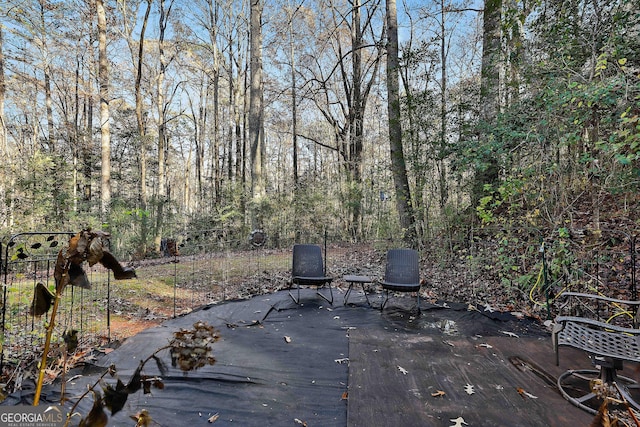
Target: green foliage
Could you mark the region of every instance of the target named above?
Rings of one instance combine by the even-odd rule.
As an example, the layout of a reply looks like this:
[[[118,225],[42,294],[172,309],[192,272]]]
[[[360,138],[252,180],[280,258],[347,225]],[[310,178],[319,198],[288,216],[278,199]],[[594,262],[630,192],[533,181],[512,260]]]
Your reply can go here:
[[[232,230],[242,228],[243,215],[237,206],[231,205],[223,205],[221,206],[214,206],[212,211],[202,214],[193,216],[188,222],[185,228],[188,230],[218,230],[227,229]]]
[[[56,164],[54,157],[37,150],[26,162],[25,166],[14,170],[15,184],[9,193],[10,202],[14,207],[14,211],[20,214],[15,216],[16,222],[26,229],[31,229],[38,224],[46,223],[54,215],[57,202],[55,189],[59,186],[55,177],[61,172],[60,165]],[[58,190],[58,198],[63,197]]]
[[[473,255],[468,257],[467,261],[472,268],[478,269],[477,273],[486,280],[490,280],[500,283],[502,287],[501,292],[511,295],[515,298],[522,298],[523,294],[529,291],[536,282],[541,265],[541,261],[538,251],[540,244],[540,234],[535,228],[516,226],[486,226],[478,231],[478,235],[474,236],[475,244]]]
[[[127,202],[121,199],[113,200],[108,222],[96,227],[98,229],[108,229],[112,234],[111,242],[112,246],[112,250],[120,256],[125,257],[139,256],[144,255],[144,247],[151,247],[153,238],[151,231],[151,223],[150,212],[137,208],[131,208]]]
[[[629,37],[640,25],[640,14],[626,1],[598,4],[599,10],[583,9],[584,3],[546,2],[532,23],[533,51],[539,53],[539,61],[522,68],[528,90],[524,96],[506,105],[493,125],[484,124],[480,134],[487,136],[483,142],[470,138],[460,144],[455,167],[463,168],[471,164],[480,173],[491,164],[486,159],[496,160],[502,172],[500,182],[485,186],[475,208],[480,220],[485,224],[529,223],[555,227],[563,222],[571,208],[563,204],[588,190],[604,193],[635,192],[638,188],[640,149],[639,105],[640,97],[640,82],[637,78],[639,59],[637,52],[638,37]],[[595,32],[593,22],[598,24]]]
[[[503,222],[513,218],[519,216],[525,206],[525,202],[523,197],[525,193],[526,181],[520,176],[508,176],[504,182],[495,189],[489,184],[485,185],[485,192],[489,194],[481,198],[479,204],[476,209],[478,215],[484,224],[489,224]]]
[[[547,264],[548,270],[548,278],[551,283],[562,282],[569,282],[576,260],[576,255],[571,249],[571,243],[569,230],[565,227],[561,227],[554,231],[555,237],[549,246],[547,251],[549,255]]]

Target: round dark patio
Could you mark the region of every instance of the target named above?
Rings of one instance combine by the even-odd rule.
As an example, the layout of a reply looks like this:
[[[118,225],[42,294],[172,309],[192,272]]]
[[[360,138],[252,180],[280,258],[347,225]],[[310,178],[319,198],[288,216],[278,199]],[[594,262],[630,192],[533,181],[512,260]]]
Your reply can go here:
[[[392,298],[383,312],[377,309],[380,296],[372,298],[373,307],[368,306],[362,292],[354,292],[347,307],[335,302],[332,307],[309,289],[303,289],[301,305],[294,305],[286,291],[206,307],[144,331],[128,339],[116,350],[106,353],[67,384],[66,396],[73,398],[83,393],[111,364],[115,364],[120,378],[126,383],[141,361],[170,340],[174,331],[191,328],[196,321],[206,322],[219,330],[221,339],[212,346],[217,363],[186,374],[174,367],[162,377],[165,387],[150,394],[137,393],[130,396],[123,410],[111,417],[109,425],[134,425],[130,417],[145,408],[159,425],[207,425],[211,419],[218,425],[267,426],[305,425],[312,426],[453,426],[461,418],[470,426],[550,426],[589,425],[592,416],[574,407],[561,397],[554,384],[555,378],[568,367],[577,368],[588,362],[583,354],[564,348],[560,367],[555,366],[549,333],[537,321],[493,311],[488,307],[476,307],[453,303],[421,304],[422,313],[418,316],[409,309],[415,300],[404,296]],[[60,401],[59,386],[50,386],[43,393],[43,403]],[[77,410],[84,415],[91,409],[92,402],[89,396],[81,402]],[[31,392],[24,390],[7,401],[28,402]],[[161,375],[154,363],[148,363],[142,373],[148,375]],[[159,353],[170,366],[169,350]],[[106,383],[116,383],[107,375]]]

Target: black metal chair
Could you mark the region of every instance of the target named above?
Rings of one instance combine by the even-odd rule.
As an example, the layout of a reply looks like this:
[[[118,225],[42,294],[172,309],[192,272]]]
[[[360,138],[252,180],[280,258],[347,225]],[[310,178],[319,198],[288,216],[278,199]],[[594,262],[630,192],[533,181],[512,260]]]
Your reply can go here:
[[[289,288],[289,295],[296,304],[300,304],[300,286],[317,286],[317,294],[323,298],[331,304],[333,303],[333,296],[331,284],[333,278],[326,275],[321,248],[317,245],[307,244],[296,244],[293,248],[292,279]],[[319,288],[328,285],[330,293],[330,299],[319,292]],[[295,284],[297,288],[297,299],[291,292],[291,287]]]
[[[387,259],[384,280],[379,282],[386,293],[386,297],[380,308],[381,312],[388,301],[390,291],[397,292],[416,292],[416,301],[418,312],[420,312],[420,291],[421,285],[419,267],[419,256],[417,251],[412,249],[392,249],[387,252]]]
[[[631,391],[635,389],[635,396],[640,386],[636,380],[617,374],[622,370],[624,361],[640,363],[640,334],[637,317],[640,301],[622,300],[599,295],[571,292],[566,292],[561,295],[567,300],[563,310],[573,302],[571,315],[556,316],[552,337],[553,346],[556,357],[556,365],[559,365],[559,347],[563,345],[585,351],[595,369],[569,369],[558,377],[557,385],[562,395],[575,406],[594,414],[607,396],[624,399],[636,410],[640,410],[640,405],[631,395]],[[625,318],[630,327],[613,324],[619,318]]]

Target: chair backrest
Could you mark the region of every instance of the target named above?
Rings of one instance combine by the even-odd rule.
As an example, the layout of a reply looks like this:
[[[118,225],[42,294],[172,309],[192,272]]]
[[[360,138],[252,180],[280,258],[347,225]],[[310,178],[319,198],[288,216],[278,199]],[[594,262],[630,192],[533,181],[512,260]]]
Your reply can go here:
[[[292,276],[297,277],[321,277],[325,275],[321,246],[309,244],[296,244],[293,248],[293,255]]]
[[[405,284],[417,284],[420,282],[419,263],[418,251],[411,249],[392,249],[387,252],[387,260],[385,272],[385,281],[387,282]]]

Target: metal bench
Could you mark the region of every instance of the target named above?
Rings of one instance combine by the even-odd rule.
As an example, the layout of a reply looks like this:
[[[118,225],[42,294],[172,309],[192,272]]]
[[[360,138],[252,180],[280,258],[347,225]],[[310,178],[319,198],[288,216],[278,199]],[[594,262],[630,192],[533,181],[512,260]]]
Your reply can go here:
[[[623,368],[623,362],[640,362],[640,331],[637,327],[637,315],[640,302],[617,299],[591,294],[571,292],[564,292],[563,297],[567,299],[566,307],[573,302],[573,309],[579,315],[561,316],[556,317],[552,337],[553,346],[556,357],[556,365],[559,365],[559,346],[567,346],[585,351],[595,369],[570,369],[561,374],[557,381],[558,388],[564,397],[574,405],[595,414],[599,405],[605,397],[613,397],[619,400],[625,400],[634,408],[640,411],[640,405],[631,397],[630,390],[639,386],[635,380],[618,374]],[[622,315],[629,321],[631,328],[611,323]]]

